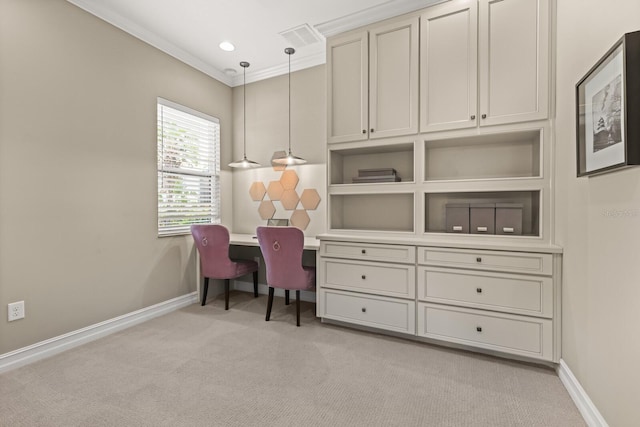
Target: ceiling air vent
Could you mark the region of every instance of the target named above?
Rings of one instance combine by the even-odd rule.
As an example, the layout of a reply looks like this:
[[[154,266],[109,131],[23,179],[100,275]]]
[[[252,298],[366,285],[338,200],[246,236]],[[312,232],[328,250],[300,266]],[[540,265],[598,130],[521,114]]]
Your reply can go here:
[[[286,39],[289,44],[295,48],[298,48],[306,46],[322,41],[319,35],[307,24],[304,24],[299,26],[279,33],[279,34]]]

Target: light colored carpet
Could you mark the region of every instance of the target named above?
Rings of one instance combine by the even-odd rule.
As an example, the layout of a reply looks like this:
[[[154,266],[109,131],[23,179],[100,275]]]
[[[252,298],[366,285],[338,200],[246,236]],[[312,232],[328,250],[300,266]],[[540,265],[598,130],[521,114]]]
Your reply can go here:
[[[283,299],[275,299],[271,322],[264,322],[266,297],[253,298],[249,293],[232,292],[229,312],[220,296],[203,307],[196,304],[50,358],[0,375],[0,426],[370,426],[585,426],[582,418],[553,370],[526,364],[323,324],[314,316],[315,305],[303,302],[302,327],[295,327],[295,303],[285,308]]]

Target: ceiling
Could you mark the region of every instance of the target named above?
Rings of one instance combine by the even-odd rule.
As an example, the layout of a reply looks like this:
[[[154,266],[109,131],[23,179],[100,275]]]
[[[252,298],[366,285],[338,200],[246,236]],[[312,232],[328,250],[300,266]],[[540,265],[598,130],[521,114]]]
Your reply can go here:
[[[286,47],[295,47],[296,53],[290,57],[292,71],[325,63],[325,38],[357,27],[439,3],[444,0],[185,0],[67,0],[83,9],[230,86],[242,85],[242,68],[238,64],[244,60],[251,64],[246,71],[247,83],[287,73],[289,57],[283,52]],[[230,41],[236,46],[233,52],[222,51],[218,45],[224,41]],[[290,32],[293,38],[285,38],[282,33]]]

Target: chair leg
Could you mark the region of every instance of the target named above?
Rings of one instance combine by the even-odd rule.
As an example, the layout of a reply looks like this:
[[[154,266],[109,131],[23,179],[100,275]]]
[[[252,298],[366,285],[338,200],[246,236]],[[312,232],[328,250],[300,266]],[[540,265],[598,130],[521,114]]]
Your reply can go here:
[[[258,271],[254,271],[256,272],[253,272],[254,293],[254,297],[258,297]]]
[[[300,325],[300,291],[298,290],[296,290],[296,307],[297,323],[298,328]]]
[[[225,310],[228,310],[229,308],[229,295],[230,289],[229,291],[230,285],[230,279],[225,279]]]
[[[273,287],[269,287],[268,303],[267,308],[266,319],[264,320],[268,321],[270,320],[270,316],[272,308],[274,293],[274,289]]]
[[[207,293],[208,291],[209,279],[210,278],[206,277],[204,279],[204,286],[201,305],[204,306],[206,302]]]
[[[290,295],[289,290],[285,290],[285,305],[289,305],[290,303]]]

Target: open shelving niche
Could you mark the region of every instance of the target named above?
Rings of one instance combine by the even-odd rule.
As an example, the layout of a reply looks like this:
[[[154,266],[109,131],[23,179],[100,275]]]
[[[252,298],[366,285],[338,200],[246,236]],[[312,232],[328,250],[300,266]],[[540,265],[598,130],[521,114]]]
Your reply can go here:
[[[545,138],[549,138],[547,122],[530,124],[526,127],[513,125],[495,127],[489,131],[480,129],[422,134],[412,138],[400,137],[379,141],[333,144],[329,145],[328,173],[329,181],[329,229],[333,232],[369,232],[408,235],[422,239],[476,239],[480,236],[485,239],[533,239],[549,242],[548,227],[543,227],[550,222],[550,153],[545,148]],[[517,236],[456,234],[445,232],[445,207],[447,203],[518,203],[523,205],[523,233]],[[352,178],[358,175],[358,168],[394,168],[401,178],[402,182],[352,183]]]
[[[329,146],[328,172],[329,182],[329,227],[331,231],[342,232],[376,232],[406,235],[414,235],[416,231],[415,215],[416,207],[415,195],[416,185],[416,149],[417,141],[405,137],[382,141],[368,141],[353,143],[333,144]],[[358,169],[393,168],[401,179],[400,182],[353,183],[353,178],[358,176]]]

